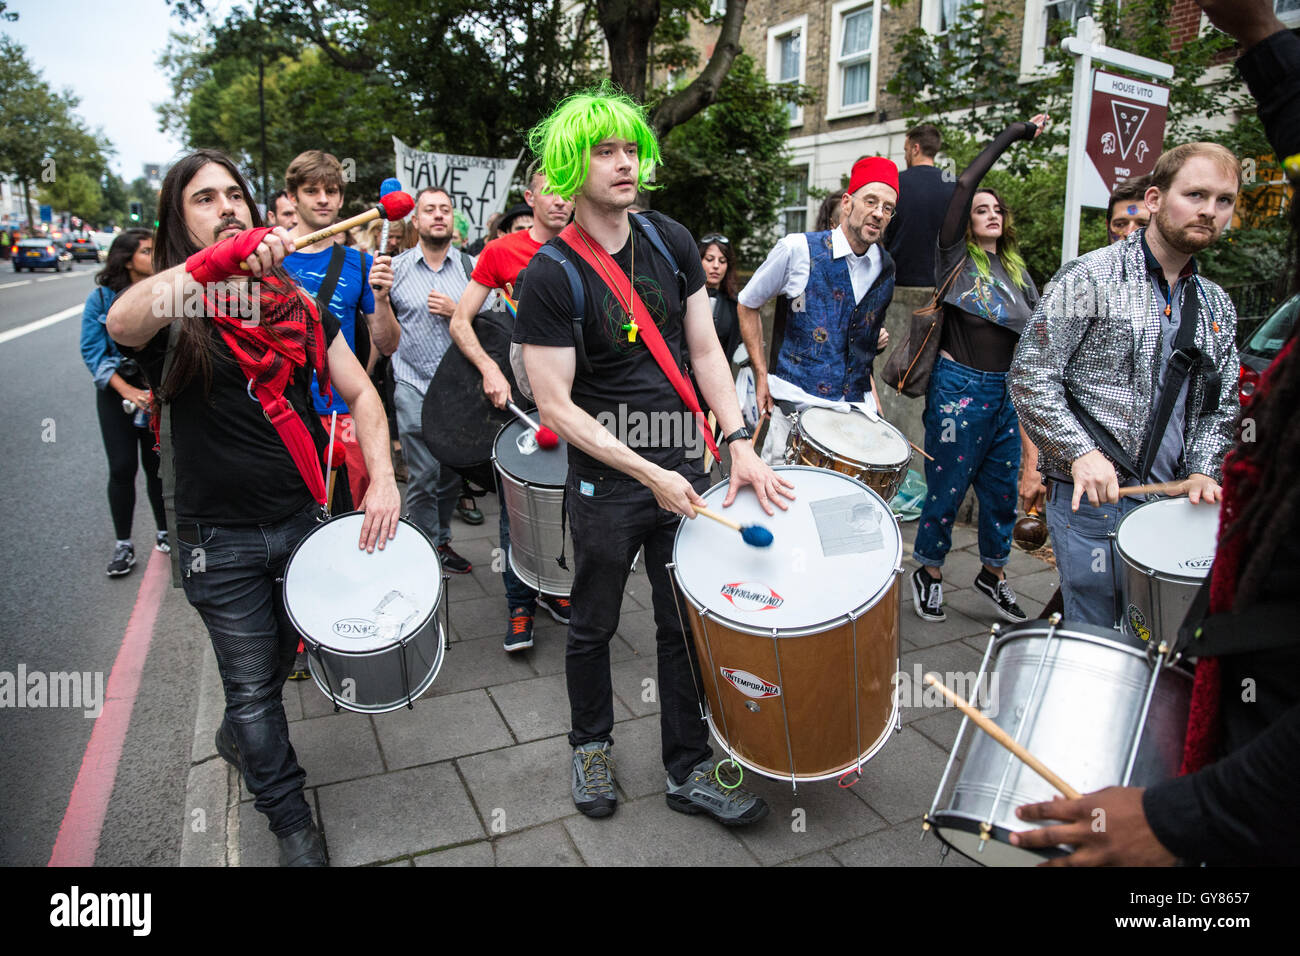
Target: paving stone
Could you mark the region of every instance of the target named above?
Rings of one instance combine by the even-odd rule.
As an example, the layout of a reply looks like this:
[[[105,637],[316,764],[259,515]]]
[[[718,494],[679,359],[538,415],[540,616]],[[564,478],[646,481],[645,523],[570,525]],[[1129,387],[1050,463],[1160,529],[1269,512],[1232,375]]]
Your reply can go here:
[[[508,612],[504,601],[497,597],[478,596],[459,600],[452,604],[451,617],[453,628],[462,640],[474,640],[479,638],[496,637],[499,645],[507,630]]]
[[[977,622],[983,629],[982,637],[986,637],[989,629],[994,623],[1001,624],[1003,628],[1014,627],[1015,623],[1004,620],[986,596],[972,589],[968,589],[945,596],[945,609],[950,615],[956,611]],[[1037,617],[1044,603],[1026,594],[1020,594],[1017,590],[1017,600],[1031,620]]]
[[[916,615],[910,580],[905,577],[903,583],[906,589],[900,589],[900,636],[912,647],[929,647],[987,631],[988,625],[964,613],[956,604],[956,598],[965,592],[951,592],[945,587],[944,595],[946,620],[941,622],[924,621]]]
[[[659,715],[653,715],[616,723],[613,732],[614,775],[621,802],[651,795],[664,793],[666,773],[663,766]]]
[[[408,868],[414,865],[413,861],[410,859],[401,859],[380,865],[380,868],[390,868],[397,867]]]
[[[657,659],[656,628],[652,610],[625,610],[621,614],[617,635],[623,638],[636,654],[653,660]]]
[[[616,702],[620,701],[633,716],[646,716],[660,712],[658,677],[658,662],[656,657],[640,656],[631,660],[611,664],[611,676]],[[648,695],[652,698],[648,701],[643,699]]]
[[[953,708],[946,711],[935,713],[917,720],[909,725],[910,729],[916,730],[938,746],[947,754],[955,741],[963,716],[959,710]],[[973,726],[968,729],[968,740],[970,732],[978,732]]]
[[[797,859],[778,864],[783,867],[839,867],[843,865],[828,852],[822,851]]]
[[[774,825],[738,828],[735,834],[765,866],[804,856],[887,826],[887,822],[869,808],[849,790],[842,789],[833,781],[800,784],[797,792],[793,792],[788,781],[777,781],[747,771],[742,786],[764,798],[770,807],[769,819]],[[864,775],[871,772],[873,761],[864,766]]]
[[[278,840],[268,829],[266,817],[256,810],[251,801],[242,802],[239,808],[239,867],[278,867]]]
[[[922,815],[928,809],[942,774],[948,753],[909,727],[905,727],[864,767],[863,778],[849,791],[891,824]]]
[[[846,866],[900,867],[937,866],[976,866],[954,851],[943,857],[943,845],[933,833],[924,833],[921,828],[921,821],[919,817],[883,831],[854,840],[833,849],[829,853]]]
[[[312,787],[384,772],[384,767],[369,715],[349,712],[341,718],[321,717],[298,721],[291,730],[291,742],[297,754],[299,763],[307,772],[306,785]]]
[[[515,743],[486,690],[476,689],[458,694],[422,699],[410,710],[405,709],[377,716],[374,721],[381,749],[390,771],[508,746]]]
[[[585,865],[572,843],[563,825],[557,822],[500,838],[495,843],[497,866],[524,866],[528,867],[581,866]]]
[[[479,575],[491,575],[489,565],[473,559],[470,554],[461,555],[471,562],[472,570],[467,574],[445,573],[445,594],[453,603],[453,619],[462,602],[488,596],[479,581]],[[463,546],[457,541],[451,545],[460,554]],[[473,551],[472,547],[465,546],[467,550]]]
[[[457,760],[476,805],[493,833],[515,831],[555,820],[576,812],[570,792],[572,749],[564,736],[558,736]]]
[[[489,691],[518,741],[523,742],[567,734],[571,727],[571,715],[565,676],[561,674],[491,687]],[[631,716],[626,708],[615,698],[614,703],[614,717],[616,721]]]
[[[445,763],[397,771],[379,776],[321,787],[318,793],[322,821],[327,830],[332,864],[341,866],[360,865],[464,842],[486,835],[452,764]]]
[[[348,712],[342,709],[336,712],[333,703],[320,688],[314,680],[301,682],[300,698],[301,706],[301,713],[299,719],[308,719],[325,716],[334,716]]]
[[[1031,597],[1044,604],[1049,600],[1052,595],[1060,586],[1060,574],[1055,568],[1045,567],[1032,573],[1015,577],[1012,582],[1013,587],[1018,595],[1023,594]]]
[[[575,814],[565,819],[564,824],[585,861],[593,866],[755,866],[754,859],[730,831],[706,816],[688,816],[669,809],[662,794],[623,804],[612,817],[594,820]],[[753,826],[769,827],[782,825],[769,817]]]
[[[306,681],[286,681],[283,690],[282,699],[287,721],[292,722],[300,720],[304,718],[302,699],[305,691],[317,692],[312,680]],[[208,745],[212,746],[211,740]]]
[[[494,856],[492,844],[484,840],[466,845],[414,856],[412,860],[414,867],[490,867],[494,865]]]
[[[1024,577],[1047,570],[1054,570],[1044,559],[1034,552],[1027,552],[1013,544],[1006,567],[1006,572],[1013,581],[1013,586],[1018,578]]]
[[[983,567],[977,554],[954,547],[946,556],[942,571],[945,600],[950,592],[971,587],[975,578]],[[910,575],[915,567],[919,566],[914,559],[904,564],[904,576]]]
[[[502,635],[458,642],[447,651],[441,672],[429,692],[436,697],[519,680],[526,680],[537,676],[525,653],[507,654],[502,647]]]
[[[926,685],[917,681],[917,665],[920,665],[920,675],[922,682],[926,673],[933,671],[942,676],[953,674],[970,675],[968,680],[973,680],[979,669],[983,654],[963,641],[957,641],[922,649],[907,651],[902,658],[902,674],[909,687],[899,684],[902,704],[901,712],[904,725],[934,712],[934,708],[925,706],[925,695]],[[930,700],[936,700],[937,691],[931,691]],[[955,680],[948,680],[949,687],[955,686]]]

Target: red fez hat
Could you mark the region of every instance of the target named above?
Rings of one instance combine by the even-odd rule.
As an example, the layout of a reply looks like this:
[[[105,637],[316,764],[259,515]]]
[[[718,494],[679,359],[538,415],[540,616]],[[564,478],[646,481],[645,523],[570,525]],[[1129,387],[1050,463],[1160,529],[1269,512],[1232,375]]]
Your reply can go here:
[[[852,195],[865,185],[876,182],[884,184],[899,192],[898,168],[894,162],[885,157],[862,157],[853,164],[848,193]]]

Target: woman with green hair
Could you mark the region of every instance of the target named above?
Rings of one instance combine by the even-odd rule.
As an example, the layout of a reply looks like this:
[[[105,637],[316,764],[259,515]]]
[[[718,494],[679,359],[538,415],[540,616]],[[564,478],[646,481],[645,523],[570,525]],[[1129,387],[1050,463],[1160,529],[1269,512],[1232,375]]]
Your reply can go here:
[[[995,191],[979,183],[1013,141],[1035,139],[1049,118],[1041,113],[1028,122],[1012,124],[984,149],[959,178],[937,240],[936,283],[943,312],[939,354],[931,374],[924,413],[927,492],[913,550],[918,566],[911,578],[915,612],[925,621],[944,621],[941,569],[951,545],[952,522],[967,492],[973,485],[979,502],[979,550],[983,566],[973,584],[1003,619],[1015,622],[1027,620],[1005,575],[1020,495],[1035,492],[1041,481],[1035,473],[1018,482],[1024,439],[1008,389],[1007,377],[1020,335],[1040,298],[1017,244],[1009,210]],[[1031,446],[1025,450],[1029,461],[1037,460]]]

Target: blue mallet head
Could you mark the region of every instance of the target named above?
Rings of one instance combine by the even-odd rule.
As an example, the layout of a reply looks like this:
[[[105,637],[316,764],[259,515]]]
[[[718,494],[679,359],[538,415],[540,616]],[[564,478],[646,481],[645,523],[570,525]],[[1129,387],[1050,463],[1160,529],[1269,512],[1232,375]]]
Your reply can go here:
[[[751,546],[765,548],[771,546],[774,540],[771,532],[764,527],[754,524],[742,526],[741,531],[742,539]]]
[[[382,197],[394,192],[402,190],[401,184],[399,180],[395,178],[386,178],[381,184],[379,195]]]

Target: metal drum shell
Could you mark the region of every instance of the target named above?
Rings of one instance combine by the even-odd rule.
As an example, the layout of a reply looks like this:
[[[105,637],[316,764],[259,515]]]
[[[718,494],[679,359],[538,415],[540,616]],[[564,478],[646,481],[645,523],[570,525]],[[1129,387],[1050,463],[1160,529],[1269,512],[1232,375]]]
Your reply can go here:
[[[510,526],[510,546],[507,558],[512,570],[525,585],[540,593],[562,597],[570,597],[574,576],[574,548],[571,533],[567,527],[561,532],[564,503],[564,484],[540,483],[512,473],[501,462],[497,447],[502,438],[516,427],[516,422],[512,421],[502,426],[493,442],[492,464],[501,494],[501,506],[507,510]],[[559,567],[555,559],[562,552],[570,556],[568,570]],[[564,453],[560,448],[553,453]]]
[[[710,728],[721,745],[744,767],[774,779],[798,782],[836,779],[878,754],[900,719],[894,678],[899,666],[899,574],[895,572],[852,611],[800,626],[772,629],[723,618],[695,598],[675,574],[678,596],[687,617],[699,659]],[[720,674],[723,667],[756,675],[772,675],[782,689],[779,697],[754,700],[727,688]],[[875,491],[850,475],[843,480],[874,497],[889,519],[898,556],[901,561],[901,536],[886,504]],[[809,467],[777,467],[778,474],[820,471]],[[682,542],[683,523],[673,547],[675,565]],[[725,481],[705,492],[705,497],[727,485]],[[798,476],[791,475],[798,495]]]
[[[1049,622],[1034,621],[1003,632],[993,643],[986,673],[998,675],[996,724],[1015,738],[1017,721],[1023,716],[1025,724],[1018,741],[1079,792],[1086,793],[1122,783],[1153,667],[1142,650],[1123,643],[1111,630],[1079,625],[1060,624],[1048,645]],[[927,816],[943,841],[974,861],[996,866],[1031,865],[1066,852],[1059,848],[1042,851],[1022,850],[1007,843],[1008,834],[1033,829],[1015,816],[1016,806],[1049,800],[1058,795],[1054,787],[983,732],[964,721],[959,736],[968,740],[946,805]],[[1176,776],[1181,763],[1193,675],[1177,666],[1161,668],[1128,784],[1145,787]],[[1047,649],[1038,688],[1031,693],[1034,674]],[[947,788],[947,773],[934,799],[937,807]],[[989,840],[979,836],[987,827]]]
[[[860,460],[831,449],[801,428],[802,413],[794,413],[785,457],[789,464],[801,463],[811,467],[835,471],[848,475],[864,483],[888,502],[892,500],[905,480],[911,459],[910,448],[908,456],[900,463],[878,464]],[[895,431],[906,448],[906,440],[902,433],[882,419],[879,423]]]

